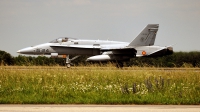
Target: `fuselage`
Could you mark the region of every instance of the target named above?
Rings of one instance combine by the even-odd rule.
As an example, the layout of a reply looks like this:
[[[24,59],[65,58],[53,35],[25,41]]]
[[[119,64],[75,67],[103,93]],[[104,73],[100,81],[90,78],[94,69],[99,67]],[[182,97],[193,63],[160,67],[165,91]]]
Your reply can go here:
[[[37,45],[25,48],[17,51],[17,52],[22,54],[37,55],[42,55],[40,54],[49,55],[52,53],[58,53],[60,55],[69,54],[86,55],[91,55],[91,53],[86,51],[83,51],[82,53],[81,49],[87,48],[102,48],[100,49],[107,48],[121,48],[126,46],[129,44],[126,42],[113,41],[105,40],[89,40],[73,39],[67,38],[67,41],[63,40],[60,40],[59,42],[59,38],[58,39],[51,41],[47,43]],[[66,46],[61,48],[54,47],[57,46]],[[77,53],[76,50],[77,49],[78,49]],[[64,39],[62,38],[60,38],[60,39]],[[76,49],[74,49],[75,47]],[[93,49],[89,49],[91,50]]]
[[[128,47],[128,42],[111,41],[107,40],[87,40],[75,39],[65,38],[68,40],[63,40],[64,39],[62,38],[58,38],[58,39],[51,41],[47,43],[42,44],[29,47],[22,49],[16,52],[23,54],[36,55],[51,55],[52,53],[56,53],[59,55],[97,55],[101,54],[106,51],[108,51],[111,49],[117,49],[124,48]],[[137,52],[136,56],[139,57],[151,54],[154,51],[164,48],[165,47],[155,46],[133,46],[133,47]],[[58,48],[54,46],[56,46],[63,46],[65,47],[60,47]],[[97,50],[101,50],[99,51],[95,51],[95,50],[95,48],[98,48]],[[94,48],[94,49],[87,49],[89,48]],[[62,40],[58,40],[61,39],[63,39]]]

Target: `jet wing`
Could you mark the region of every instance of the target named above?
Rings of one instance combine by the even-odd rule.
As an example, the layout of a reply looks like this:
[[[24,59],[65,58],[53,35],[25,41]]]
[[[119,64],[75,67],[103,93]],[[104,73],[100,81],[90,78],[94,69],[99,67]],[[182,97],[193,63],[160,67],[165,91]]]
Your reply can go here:
[[[108,51],[112,51],[116,53],[114,54],[121,54],[125,53],[125,54],[129,53],[129,54],[133,52],[135,53],[137,51],[133,48],[129,48],[128,46],[128,48],[124,47],[126,48],[122,47],[107,47],[101,48],[101,46],[86,45],[51,45],[51,47],[64,48],[75,48],[90,49],[99,49],[103,52]]]
[[[100,46],[86,45],[51,45],[51,47],[55,47],[64,48],[79,48],[88,49],[86,48],[91,49],[100,49]]]
[[[111,54],[118,55],[131,55],[135,56],[137,52],[134,48],[128,48],[124,47],[126,48],[108,48],[110,49],[106,48],[101,49],[102,53],[103,52],[109,51],[113,53]]]
[[[98,55],[101,52],[112,52],[112,54],[117,55],[131,55],[135,56],[137,51],[133,48],[119,47],[107,47],[101,48],[101,46],[85,45],[51,45],[51,47],[59,48],[65,50],[63,49],[68,50],[73,50],[73,52],[77,52],[74,54],[78,54],[83,51],[88,52],[92,51],[93,52],[92,55]],[[94,50],[96,50],[96,51],[94,54]],[[98,51],[99,53],[97,53]],[[83,54],[82,52],[81,54]]]
[[[51,45],[52,48],[57,50],[59,53],[60,54],[66,54],[81,55],[99,55],[100,53],[100,46],[86,45]]]

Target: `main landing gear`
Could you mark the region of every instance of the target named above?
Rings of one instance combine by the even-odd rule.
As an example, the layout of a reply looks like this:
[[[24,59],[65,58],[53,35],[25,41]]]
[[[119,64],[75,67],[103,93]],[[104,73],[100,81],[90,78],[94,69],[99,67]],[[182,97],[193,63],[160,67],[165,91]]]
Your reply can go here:
[[[70,68],[72,64],[73,65],[71,62],[72,61],[81,56],[79,55],[78,55],[74,57],[71,59],[69,59],[69,55],[66,55],[66,64],[67,68]]]

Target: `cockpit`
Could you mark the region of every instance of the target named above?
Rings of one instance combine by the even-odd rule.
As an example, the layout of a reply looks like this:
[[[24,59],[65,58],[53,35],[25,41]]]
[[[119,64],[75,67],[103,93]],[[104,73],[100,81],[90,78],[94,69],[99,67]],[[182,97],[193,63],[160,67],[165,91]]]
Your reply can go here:
[[[55,39],[49,42],[50,43],[55,43],[66,42],[74,40],[78,40],[76,38],[62,37]]]

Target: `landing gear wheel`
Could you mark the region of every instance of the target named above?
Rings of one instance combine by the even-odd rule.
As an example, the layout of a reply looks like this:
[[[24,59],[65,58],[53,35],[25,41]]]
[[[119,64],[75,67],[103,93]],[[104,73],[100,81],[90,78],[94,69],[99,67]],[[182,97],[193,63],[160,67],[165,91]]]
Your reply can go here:
[[[67,68],[70,68],[71,67],[70,63],[68,63],[66,64]]]
[[[72,64],[73,67],[73,63],[70,62],[74,60],[77,58],[81,56],[79,55],[78,55],[74,57],[71,59],[69,59],[69,55],[66,55],[66,64],[67,68],[70,68]]]
[[[66,58],[66,64],[67,68],[70,68],[71,67],[70,62],[71,64],[71,60],[69,59],[69,55],[67,55]]]

